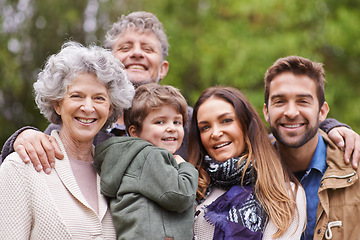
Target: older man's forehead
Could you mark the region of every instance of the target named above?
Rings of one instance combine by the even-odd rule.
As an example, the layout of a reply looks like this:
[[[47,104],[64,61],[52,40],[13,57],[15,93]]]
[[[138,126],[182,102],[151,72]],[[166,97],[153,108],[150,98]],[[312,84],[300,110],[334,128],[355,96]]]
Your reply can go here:
[[[143,44],[150,44],[155,45],[160,48],[162,46],[161,45],[160,41],[154,32],[150,30],[149,30],[129,28],[117,37],[119,38],[115,44],[116,45],[120,44],[118,43],[132,42],[139,41]]]

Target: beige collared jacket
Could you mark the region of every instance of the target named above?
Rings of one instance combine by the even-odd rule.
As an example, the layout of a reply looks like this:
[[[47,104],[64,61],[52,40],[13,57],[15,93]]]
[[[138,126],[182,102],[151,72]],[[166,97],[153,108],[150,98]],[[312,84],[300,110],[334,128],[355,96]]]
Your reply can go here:
[[[10,154],[0,168],[0,239],[25,239],[59,239],[63,240],[68,239],[84,240],[99,239],[113,240],[116,239],[115,231],[109,209],[105,197],[100,194],[100,179],[97,175],[97,184],[98,204],[99,209],[98,213],[88,204],[77,183],[63,145],[57,133],[53,131],[52,135],[57,139],[61,149],[65,156],[63,160],[57,160],[55,169],[48,175],[43,172],[36,172],[31,164],[25,164],[20,158],[17,153]]]
[[[318,192],[319,198],[319,203],[317,211],[317,220],[314,232],[314,240],[326,239],[343,240],[360,240],[360,185],[358,171],[354,170],[350,163],[349,165],[345,164],[343,152],[332,142],[324,132],[320,132],[327,146],[327,155],[326,160],[328,167],[321,181]]]

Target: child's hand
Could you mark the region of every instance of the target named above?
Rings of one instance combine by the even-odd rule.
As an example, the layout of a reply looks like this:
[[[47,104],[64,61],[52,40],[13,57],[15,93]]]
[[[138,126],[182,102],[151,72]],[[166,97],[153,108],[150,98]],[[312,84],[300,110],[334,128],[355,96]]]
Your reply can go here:
[[[179,163],[184,162],[186,161],[179,155],[173,155],[177,162],[177,164],[181,164]]]

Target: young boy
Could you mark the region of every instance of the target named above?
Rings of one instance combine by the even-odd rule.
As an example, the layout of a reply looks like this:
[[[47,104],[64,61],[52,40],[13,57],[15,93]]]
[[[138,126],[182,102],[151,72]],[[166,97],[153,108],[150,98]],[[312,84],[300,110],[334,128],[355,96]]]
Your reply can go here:
[[[186,162],[180,156],[172,154],[181,146],[184,135],[184,125],[187,121],[187,105],[186,101],[179,91],[172,87],[152,83],[137,87],[131,109],[124,111],[124,119],[127,131],[131,137],[116,137],[108,140],[96,147],[94,164],[101,177],[101,190],[104,195],[110,198],[110,207],[118,239],[169,239],[181,240],[192,239],[193,217],[197,186],[198,173],[192,164]]]

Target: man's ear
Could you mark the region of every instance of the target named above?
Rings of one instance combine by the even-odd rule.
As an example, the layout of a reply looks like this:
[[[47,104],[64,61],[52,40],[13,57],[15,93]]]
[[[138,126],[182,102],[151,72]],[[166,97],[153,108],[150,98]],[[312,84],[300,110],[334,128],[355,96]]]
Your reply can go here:
[[[319,116],[319,120],[320,122],[325,120],[329,111],[330,110],[328,105],[327,102],[324,102],[320,109]]]
[[[269,122],[269,118],[268,113],[267,106],[264,102],[263,111],[264,117],[267,122]]]
[[[162,79],[167,75],[169,69],[169,65],[168,61],[164,60],[161,64],[160,69],[159,79],[161,80]]]
[[[139,137],[139,136],[137,132],[136,127],[133,125],[131,125],[128,130],[129,135],[132,137]]]

